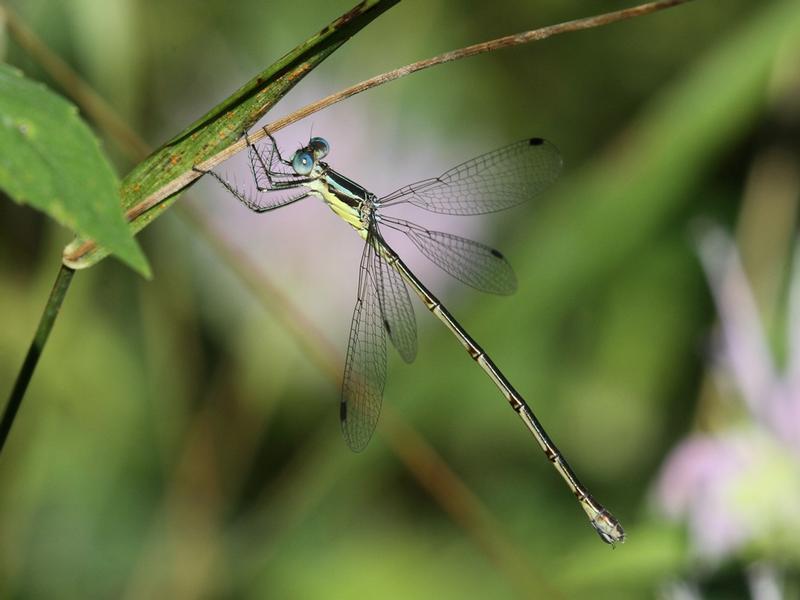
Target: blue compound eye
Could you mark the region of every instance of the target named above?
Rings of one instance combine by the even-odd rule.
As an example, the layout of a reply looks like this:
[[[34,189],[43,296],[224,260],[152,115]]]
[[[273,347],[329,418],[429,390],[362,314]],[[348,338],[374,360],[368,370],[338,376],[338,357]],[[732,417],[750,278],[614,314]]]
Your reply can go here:
[[[292,160],[292,167],[297,174],[302,175],[308,175],[312,171],[314,164],[314,159],[309,152],[300,150],[296,152]]]
[[[308,147],[313,153],[314,157],[318,160],[325,157],[329,153],[330,147],[328,143],[324,138],[318,137],[313,137],[309,142]]]

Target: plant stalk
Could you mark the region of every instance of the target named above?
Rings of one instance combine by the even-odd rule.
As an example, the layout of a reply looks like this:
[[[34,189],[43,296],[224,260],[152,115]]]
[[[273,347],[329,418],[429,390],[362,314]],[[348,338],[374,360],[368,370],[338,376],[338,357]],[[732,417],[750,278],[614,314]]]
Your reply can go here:
[[[0,425],[0,453],[8,437],[18,411],[35,369],[54,324],[75,271],[62,264],[43,312],[37,329],[3,412],[2,421]]]

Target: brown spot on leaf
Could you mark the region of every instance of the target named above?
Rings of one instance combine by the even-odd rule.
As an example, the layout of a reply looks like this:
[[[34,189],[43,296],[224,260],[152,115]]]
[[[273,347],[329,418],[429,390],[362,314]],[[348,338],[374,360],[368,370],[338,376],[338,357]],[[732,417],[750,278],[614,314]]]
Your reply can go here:
[[[340,17],[325,29],[338,29],[345,25],[352,20],[363,13],[364,5],[365,7],[366,2],[362,1],[352,9]]]

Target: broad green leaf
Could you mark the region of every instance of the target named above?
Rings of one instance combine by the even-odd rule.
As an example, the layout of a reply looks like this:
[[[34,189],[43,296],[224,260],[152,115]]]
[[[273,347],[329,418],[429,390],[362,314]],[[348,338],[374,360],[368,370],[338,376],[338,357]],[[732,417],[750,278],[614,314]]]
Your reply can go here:
[[[147,261],[130,232],[120,209],[117,178],[99,146],[98,142],[74,106],[39,83],[27,79],[19,71],[0,63],[0,187],[15,201],[35,207],[78,234],[96,239],[115,255],[145,276],[150,276]]]
[[[327,26],[253,78],[228,98],[153,153],[126,176],[121,185],[122,206],[130,220],[132,230],[135,234],[163,213],[192,181],[186,174],[193,174],[192,168],[235,142],[296,84],[348,39],[399,0],[365,0]],[[75,240],[64,249],[64,263],[73,268],[86,268],[95,264],[107,255],[110,250],[94,244],[93,240],[83,237]]]

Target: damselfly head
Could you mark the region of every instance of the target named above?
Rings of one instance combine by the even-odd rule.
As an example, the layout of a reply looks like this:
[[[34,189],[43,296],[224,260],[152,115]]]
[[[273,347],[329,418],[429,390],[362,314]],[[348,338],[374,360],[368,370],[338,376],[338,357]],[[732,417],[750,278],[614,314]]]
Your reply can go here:
[[[309,142],[307,147],[312,153],[315,159],[319,160],[325,157],[329,153],[330,147],[328,143],[324,138],[318,137],[312,137]]]
[[[314,167],[315,161],[314,157],[307,147],[296,152],[292,160],[292,169],[299,175],[309,175]]]

